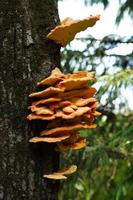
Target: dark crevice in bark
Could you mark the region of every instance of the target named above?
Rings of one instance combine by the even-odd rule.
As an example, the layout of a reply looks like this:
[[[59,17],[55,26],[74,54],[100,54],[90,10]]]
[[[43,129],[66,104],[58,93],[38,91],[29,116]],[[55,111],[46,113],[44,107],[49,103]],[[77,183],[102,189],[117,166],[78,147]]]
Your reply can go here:
[[[39,122],[35,122],[28,123],[26,119],[27,112],[27,107],[29,103],[28,96],[31,92],[36,91],[36,85],[39,80],[49,75],[52,69],[60,64],[60,47],[53,42],[48,40],[46,36],[49,31],[59,23],[57,4],[56,0],[9,0],[1,0],[0,3],[0,69],[0,119],[0,133],[1,137],[0,144],[0,159],[1,163],[0,168],[0,199],[9,200],[57,200],[58,183],[55,181],[51,181],[42,178],[43,173],[47,173],[53,171],[58,168],[59,161],[59,157],[58,153],[54,151],[54,145],[48,144],[32,145],[28,143],[28,139],[34,135],[38,134],[42,127],[45,128],[45,124]]]

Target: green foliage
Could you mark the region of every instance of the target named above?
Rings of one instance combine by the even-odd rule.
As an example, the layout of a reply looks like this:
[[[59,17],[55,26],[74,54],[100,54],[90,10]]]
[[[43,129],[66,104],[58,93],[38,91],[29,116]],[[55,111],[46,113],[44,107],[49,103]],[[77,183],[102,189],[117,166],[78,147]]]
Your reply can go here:
[[[114,100],[119,98],[120,100],[119,105],[117,103],[117,107],[119,106],[119,113],[121,109],[123,111],[127,110],[128,106],[125,102],[129,100],[125,98],[124,99],[122,91],[126,89],[127,88],[133,89],[133,70],[128,69],[124,70],[123,69],[113,74],[107,74],[102,76],[97,79],[98,83],[102,85],[97,94],[97,96],[100,100],[101,95],[102,97],[106,96],[106,102],[104,105],[104,106],[109,107],[113,107],[114,110],[116,108],[115,103],[113,103]]]
[[[70,152],[69,156],[64,156],[62,165],[66,162],[73,163],[77,164],[79,169],[77,174],[70,177],[68,181],[61,184],[61,191],[59,195],[59,200],[67,199],[68,200],[80,199],[91,200],[95,199],[96,200],[121,200],[125,199],[128,200],[132,200],[132,192],[133,182],[132,184],[133,172],[132,170],[133,166],[133,134],[132,136],[133,129],[133,125],[130,126],[130,123],[132,123],[133,117],[132,115],[128,116],[128,122],[127,120],[127,116],[123,115],[114,115],[116,123],[109,121],[108,117],[102,116],[98,123],[98,127],[94,130],[86,130],[86,135],[88,139],[88,145],[86,149],[75,152]],[[122,124],[123,124],[123,128],[121,129]],[[84,131],[81,132],[84,134]]]

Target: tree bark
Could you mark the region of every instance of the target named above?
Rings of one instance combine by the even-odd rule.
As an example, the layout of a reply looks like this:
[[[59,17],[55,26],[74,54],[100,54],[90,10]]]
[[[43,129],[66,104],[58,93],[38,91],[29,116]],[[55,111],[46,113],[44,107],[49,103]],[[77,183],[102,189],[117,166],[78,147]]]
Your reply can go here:
[[[50,172],[58,168],[59,160],[59,155],[54,151],[54,147],[50,144],[45,144],[29,145],[28,139],[34,135],[37,135],[42,127],[44,128],[44,124],[39,122],[33,122],[29,124],[26,119],[27,114],[27,105],[29,104],[28,95],[32,92],[36,91],[36,83],[40,80],[49,75],[52,69],[60,64],[60,47],[53,42],[48,40],[46,36],[49,31],[59,23],[57,4],[57,0],[0,0],[0,101],[1,103],[0,108],[1,113],[0,118],[0,162],[1,160],[0,169],[0,199],[7,200],[57,200],[58,183],[54,181],[50,181],[42,177],[44,173]]]

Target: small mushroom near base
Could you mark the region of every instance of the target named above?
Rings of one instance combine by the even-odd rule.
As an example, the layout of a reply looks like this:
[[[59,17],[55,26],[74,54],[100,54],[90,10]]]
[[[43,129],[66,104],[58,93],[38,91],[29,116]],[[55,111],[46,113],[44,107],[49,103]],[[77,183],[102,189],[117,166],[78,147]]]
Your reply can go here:
[[[64,175],[69,175],[73,173],[77,170],[77,166],[76,165],[73,165],[69,166],[69,167],[62,170],[56,171],[58,172],[53,172],[52,174],[44,175],[42,176],[45,178],[59,180],[63,179],[67,179],[68,178]]]

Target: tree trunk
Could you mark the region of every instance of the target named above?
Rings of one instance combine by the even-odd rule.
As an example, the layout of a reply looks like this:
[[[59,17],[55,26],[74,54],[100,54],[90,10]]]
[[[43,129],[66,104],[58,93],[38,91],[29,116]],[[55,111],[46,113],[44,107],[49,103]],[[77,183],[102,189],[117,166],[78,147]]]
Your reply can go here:
[[[50,144],[45,144],[29,145],[28,140],[31,137],[38,134],[42,126],[41,122],[33,122],[29,124],[26,119],[27,113],[27,105],[29,104],[28,95],[36,90],[36,84],[37,82],[50,74],[52,68],[60,65],[60,47],[53,42],[48,40],[46,37],[47,34],[59,21],[57,6],[57,0],[0,0],[0,79],[0,93],[1,111],[0,122],[1,120],[0,133],[0,199],[7,200],[57,200],[58,183],[54,181],[50,181],[42,177],[44,173],[50,172],[58,168],[59,156],[54,150],[54,146]]]

